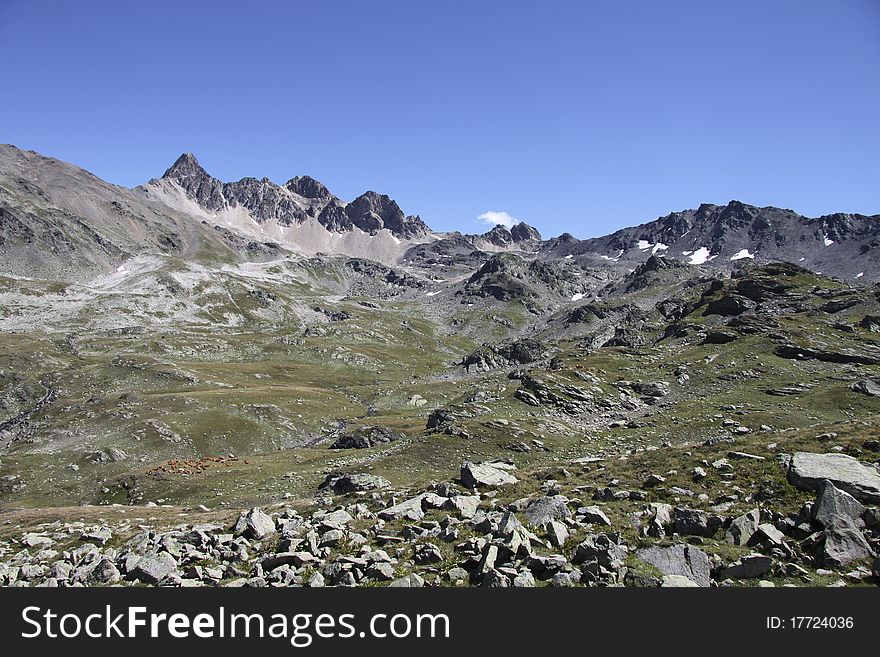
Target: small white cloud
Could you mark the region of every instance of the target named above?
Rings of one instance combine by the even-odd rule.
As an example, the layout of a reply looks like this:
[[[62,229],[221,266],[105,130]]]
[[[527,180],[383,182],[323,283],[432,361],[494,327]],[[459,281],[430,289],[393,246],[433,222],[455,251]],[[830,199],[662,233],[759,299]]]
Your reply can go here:
[[[501,225],[509,229],[513,227],[519,221],[506,212],[502,211],[487,211],[476,218],[488,225]]]

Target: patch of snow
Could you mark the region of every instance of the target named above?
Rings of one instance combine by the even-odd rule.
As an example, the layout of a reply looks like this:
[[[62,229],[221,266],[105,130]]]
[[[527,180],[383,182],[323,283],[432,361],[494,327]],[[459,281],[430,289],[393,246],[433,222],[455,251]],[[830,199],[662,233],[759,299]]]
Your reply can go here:
[[[574,294],[571,298],[571,301],[578,301],[582,299],[585,295],[582,293],[576,293],[578,294]]]
[[[799,259],[799,262],[802,262],[806,259],[803,257]]]
[[[855,277],[856,279],[860,278],[864,276],[864,272],[859,272]]]
[[[649,242],[645,240],[639,240],[637,247],[639,249],[644,251],[652,247],[653,245]]]
[[[573,255],[571,254],[569,254],[565,256],[565,259],[569,259],[573,258]]]
[[[754,254],[751,254],[748,249],[743,249],[730,258],[731,261],[735,261],[743,259],[754,259]]]
[[[829,239],[828,235],[827,234],[823,236],[824,245],[827,247],[835,243],[833,240]]]
[[[441,291],[437,290],[439,291],[428,292],[427,291],[426,296],[431,297],[435,296],[441,293]]]
[[[703,264],[717,257],[716,255],[711,255],[710,250],[706,247],[701,247],[690,254],[690,264],[697,264],[695,265]]]
[[[653,247],[650,254],[654,255],[660,251],[663,251],[668,249],[669,247],[666,245],[662,243],[658,243],[653,246]]]

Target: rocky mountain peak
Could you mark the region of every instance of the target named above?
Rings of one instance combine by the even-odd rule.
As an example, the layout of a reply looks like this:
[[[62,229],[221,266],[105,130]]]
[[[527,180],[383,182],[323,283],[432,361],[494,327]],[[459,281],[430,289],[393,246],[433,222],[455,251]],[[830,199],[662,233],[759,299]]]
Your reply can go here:
[[[486,232],[483,236],[484,239],[496,246],[506,246],[512,243],[514,239],[510,231],[505,226],[497,225],[490,230]]]
[[[513,240],[517,242],[531,240],[540,241],[542,238],[540,232],[535,228],[524,222],[520,222],[512,227],[510,231]]]
[[[177,158],[170,168],[165,171],[162,178],[178,179],[194,177],[208,177],[207,173],[199,163],[196,157],[191,152],[185,152]]]
[[[297,176],[289,180],[284,186],[290,191],[304,198],[322,200],[330,200],[333,196],[325,185],[309,176],[305,175],[303,176]]]

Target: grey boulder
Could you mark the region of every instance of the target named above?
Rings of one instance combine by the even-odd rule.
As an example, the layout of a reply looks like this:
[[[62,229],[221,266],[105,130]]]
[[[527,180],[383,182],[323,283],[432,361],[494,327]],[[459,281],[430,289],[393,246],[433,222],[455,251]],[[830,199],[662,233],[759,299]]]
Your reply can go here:
[[[665,576],[678,576],[686,578],[703,587],[708,587],[710,583],[710,574],[711,570],[708,555],[700,549],[690,545],[682,544],[666,547],[654,546],[640,549],[635,553],[639,559],[656,568]]]
[[[789,482],[801,489],[818,491],[822,489],[826,480],[831,482],[835,487],[848,493],[862,502],[880,502],[880,472],[875,466],[867,465],[848,455],[836,453],[826,453],[796,452],[789,461],[787,476]]]

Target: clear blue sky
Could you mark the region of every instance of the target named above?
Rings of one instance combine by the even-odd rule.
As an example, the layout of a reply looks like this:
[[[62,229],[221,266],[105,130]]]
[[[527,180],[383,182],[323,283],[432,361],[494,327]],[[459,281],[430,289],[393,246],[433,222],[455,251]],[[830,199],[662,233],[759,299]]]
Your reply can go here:
[[[75,163],[112,182],[131,187],[161,174],[181,152],[192,151],[212,174],[226,180],[263,175],[280,182],[303,172],[322,180],[338,195],[349,200],[368,188],[388,194],[437,229],[481,230],[476,217],[487,211],[504,212],[538,226],[546,236],[568,231],[584,238],[707,202],[724,203],[734,198],[755,204],[788,207],[812,216],[837,211],[880,213],[880,3],[875,0],[797,1],[529,2],[301,1],[279,2],[51,2],[39,0],[0,0],[0,140]]]

